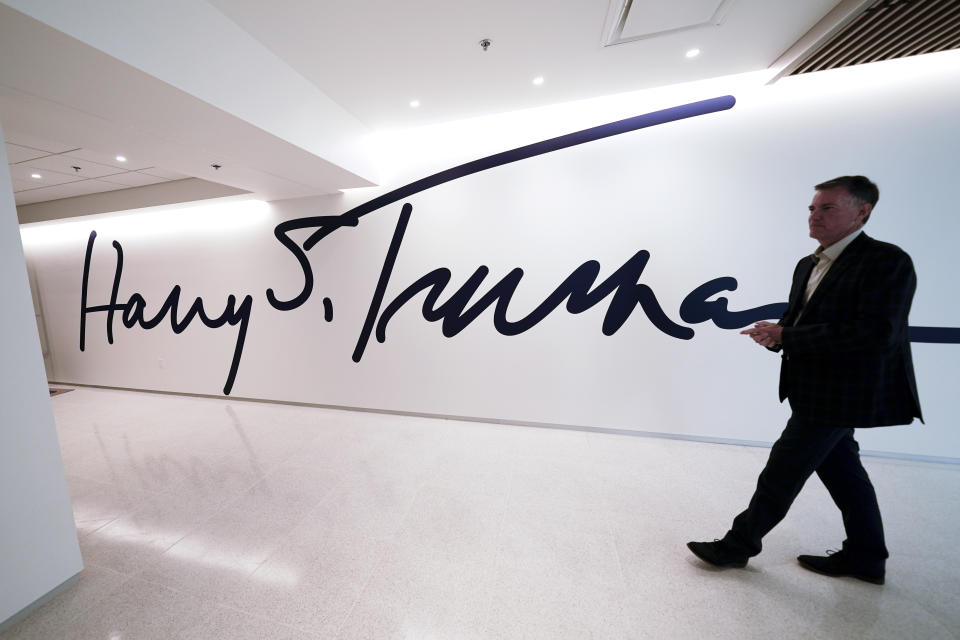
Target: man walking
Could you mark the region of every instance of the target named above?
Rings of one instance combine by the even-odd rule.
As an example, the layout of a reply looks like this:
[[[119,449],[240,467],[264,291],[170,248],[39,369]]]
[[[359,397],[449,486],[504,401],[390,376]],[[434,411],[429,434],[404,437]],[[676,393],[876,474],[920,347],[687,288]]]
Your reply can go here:
[[[814,254],[801,259],[794,272],[787,310],[779,323],[760,322],[743,332],[760,345],[782,353],[779,392],[781,401],[788,399],[793,414],[772,450],[747,509],[736,517],[729,532],[720,541],[687,543],[691,551],[706,562],[719,567],[742,567],[762,550],[761,540],[785,515],[808,477],[815,471],[841,512],[846,534],[841,550],[825,557],[802,555],[797,558],[802,567],[830,576],[850,576],[883,585],[887,553],[876,493],[859,459],[859,447],[853,436],[854,428],[907,424],[921,417],[910,349],[907,320],[917,280],[910,257],[897,246],[872,239],[861,231],[880,195],[877,186],[864,176],[842,176],[818,185],[809,210],[810,236],[821,243]]]

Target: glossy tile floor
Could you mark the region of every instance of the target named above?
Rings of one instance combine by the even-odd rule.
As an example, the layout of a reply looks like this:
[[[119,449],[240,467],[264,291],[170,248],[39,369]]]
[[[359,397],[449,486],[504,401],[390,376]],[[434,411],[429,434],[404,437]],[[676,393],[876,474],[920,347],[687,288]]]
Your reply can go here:
[[[78,584],[0,635],[1,640],[24,639],[401,639],[812,638],[954,639],[960,636],[960,466],[865,458],[881,499],[891,553],[885,586],[820,576],[799,568],[794,556],[837,547],[843,536],[839,516],[818,480],[811,480],[784,522],[765,541],[765,551],[742,570],[710,570],[687,551],[685,541],[719,537],[749,497],[768,450],[638,437],[426,419],[299,407],[81,388],[53,400],[85,566]]]

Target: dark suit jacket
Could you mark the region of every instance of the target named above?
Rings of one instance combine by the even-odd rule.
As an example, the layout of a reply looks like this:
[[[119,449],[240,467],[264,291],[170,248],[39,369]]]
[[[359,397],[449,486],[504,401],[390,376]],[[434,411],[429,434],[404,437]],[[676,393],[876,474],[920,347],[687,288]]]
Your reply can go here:
[[[908,331],[908,316],[916,286],[916,277],[910,257],[897,246],[875,240],[862,233],[845,248],[804,307],[803,296],[813,264],[812,256],[802,258],[795,269],[787,311],[779,323],[783,326],[780,400],[788,398],[795,416],[813,424],[831,427],[869,427],[910,423],[915,416],[922,419],[914,374]]]

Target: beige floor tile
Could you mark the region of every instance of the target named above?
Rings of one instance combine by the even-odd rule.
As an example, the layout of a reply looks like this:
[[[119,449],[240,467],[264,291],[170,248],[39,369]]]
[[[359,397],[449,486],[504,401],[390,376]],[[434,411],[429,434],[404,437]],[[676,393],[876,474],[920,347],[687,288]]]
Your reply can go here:
[[[865,457],[881,503],[890,555],[885,586],[815,575],[798,566],[795,555],[839,547],[844,534],[839,515],[819,481],[812,477],[783,522],[764,541],[764,551],[741,570],[713,570],[687,552],[687,540],[720,538],[747,502],[769,451],[765,448],[210,399],[80,388],[53,402],[85,565],[77,584],[1,635],[0,640],[223,639],[228,640],[388,639],[690,639],[847,638],[944,640],[960,637],[960,549],[953,542],[960,519],[960,466]]]

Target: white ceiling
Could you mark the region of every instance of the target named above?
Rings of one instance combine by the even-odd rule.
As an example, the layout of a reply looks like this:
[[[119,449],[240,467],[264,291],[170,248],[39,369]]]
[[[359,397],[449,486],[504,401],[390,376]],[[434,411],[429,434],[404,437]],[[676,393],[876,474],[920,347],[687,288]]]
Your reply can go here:
[[[701,21],[722,4],[728,5],[722,25],[667,32],[650,38],[607,47],[602,46],[607,18],[623,4],[616,0],[413,0],[316,1],[312,0],[209,0],[217,8],[369,127],[380,128],[452,120],[767,68],[839,2],[833,0],[634,0],[626,23],[632,34],[643,33],[645,20],[653,31]],[[695,46],[703,53],[690,61],[684,54]],[[488,37],[493,43],[485,53],[478,42]],[[409,108],[410,99],[420,99],[420,108]],[[534,76],[544,76],[544,84],[532,85]]]
[[[134,158],[127,158],[122,162],[101,152],[79,148],[73,148],[61,143],[44,140],[32,135],[13,131],[5,133],[5,146],[16,202],[20,205],[129,188],[188,178],[189,176],[168,170],[151,166]]]
[[[864,4],[857,0],[632,0],[624,11],[624,0],[364,0],[167,0],[163,3],[131,3],[127,0],[90,0],[84,3],[0,0],[0,117],[18,205],[195,176],[273,199],[304,196],[377,183],[370,159],[362,157],[361,137],[373,131],[441,122],[770,68],[816,25],[820,33]],[[689,60],[684,54],[696,46],[701,56]],[[126,164],[114,161],[119,152],[131,159]],[[485,37],[492,43],[485,52],[478,43]],[[33,172],[52,182],[41,187]]]

